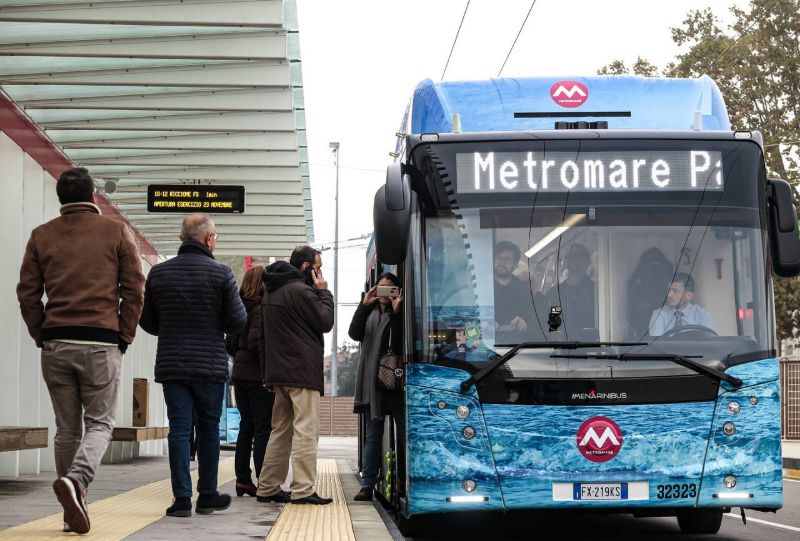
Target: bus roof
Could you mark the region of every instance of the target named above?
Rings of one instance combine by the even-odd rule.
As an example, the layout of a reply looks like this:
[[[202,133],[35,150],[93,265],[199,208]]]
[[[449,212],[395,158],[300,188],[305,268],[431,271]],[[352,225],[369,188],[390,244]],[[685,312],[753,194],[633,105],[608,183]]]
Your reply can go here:
[[[725,105],[718,87],[710,77],[704,75],[696,79],[674,79],[619,76],[504,78],[476,81],[434,82],[428,79],[420,83],[414,91],[411,107],[411,134],[453,132],[453,113],[459,114],[462,132],[518,131],[554,129],[555,122],[606,121],[609,129],[731,130]]]

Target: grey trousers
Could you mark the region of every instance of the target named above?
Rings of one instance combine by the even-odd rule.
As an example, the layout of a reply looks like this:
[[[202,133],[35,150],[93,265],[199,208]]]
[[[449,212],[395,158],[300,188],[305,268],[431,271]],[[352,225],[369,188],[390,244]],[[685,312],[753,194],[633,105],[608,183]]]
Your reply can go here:
[[[54,446],[56,468],[58,477],[67,476],[88,487],[111,439],[115,419],[122,355],[117,346],[78,344],[56,341],[46,341],[43,346],[41,354],[42,373],[50,394],[55,415],[56,427]]]

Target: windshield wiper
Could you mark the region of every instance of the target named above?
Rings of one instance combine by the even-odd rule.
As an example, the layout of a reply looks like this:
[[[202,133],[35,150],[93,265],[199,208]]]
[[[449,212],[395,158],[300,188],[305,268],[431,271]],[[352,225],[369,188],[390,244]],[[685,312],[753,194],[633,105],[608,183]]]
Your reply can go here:
[[[705,365],[685,356],[670,354],[631,354],[624,353],[620,354],[551,355],[551,358],[584,359],[595,359],[629,361],[652,361],[667,360],[692,370],[699,374],[709,377],[717,381],[724,381],[737,388],[742,386],[742,380],[717,369]]]
[[[590,347],[619,346],[645,346],[649,343],[631,342],[590,342],[571,341],[567,342],[524,342],[516,345],[510,350],[490,363],[490,364],[478,371],[465,381],[461,383],[461,391],[465,393],[469,389],[471,385],[476,384],[492,372],[498,367],[517,355],[518,352],[524,349],[576,349]]]

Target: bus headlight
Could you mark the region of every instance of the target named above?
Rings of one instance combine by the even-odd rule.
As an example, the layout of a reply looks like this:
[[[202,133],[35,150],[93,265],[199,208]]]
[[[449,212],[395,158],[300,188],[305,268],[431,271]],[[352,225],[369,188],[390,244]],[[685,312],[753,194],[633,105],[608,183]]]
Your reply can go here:
[[[467,440],[470,440],[474,438],[476,434],[476,432],[474,428],[470,426],[466,426],[462,429],[461,433],[463,437]]]
[[[470,413],[470,411],[468,407],[464,405],[462,405],[457,407],[456,412],[457,417],[461,419],[464,419],[468,417]]]
[[[754,396],[751,396],[749,399],[750,404],[754,406],[758,404],[758,397]]]
[[[738,414],[740,411],[740,404],[737,402],[733,401],[728,404],[727,409],[728,413],[734,415]]]
[[[736,432],[736,426],[731,422],[725,422],[722,428],[723,432],[726,436],[731,436],[735,434]]]
[[[475,481],[471,479],[465,479],[462,484],[462,488],[465,492],[470,493],[474,492],[476,489],[477,485],[476,481]]]
[[[723,484],[726,489],[734,489],[737,484],[737,478],[733,475],[726,475],[723,480]]]

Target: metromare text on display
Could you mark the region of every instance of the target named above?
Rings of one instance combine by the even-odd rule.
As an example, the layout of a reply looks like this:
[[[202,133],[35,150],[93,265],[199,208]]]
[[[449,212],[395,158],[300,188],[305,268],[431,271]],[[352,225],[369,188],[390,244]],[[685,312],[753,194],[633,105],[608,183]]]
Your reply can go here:
[[[680,151],[551,152],[480,152],[460,153],[456,154],[457,178],[457,192],[463,193],[551,192],[688,191],[721,190],[724,184],[722,156],[720,151],[690,150]]]

